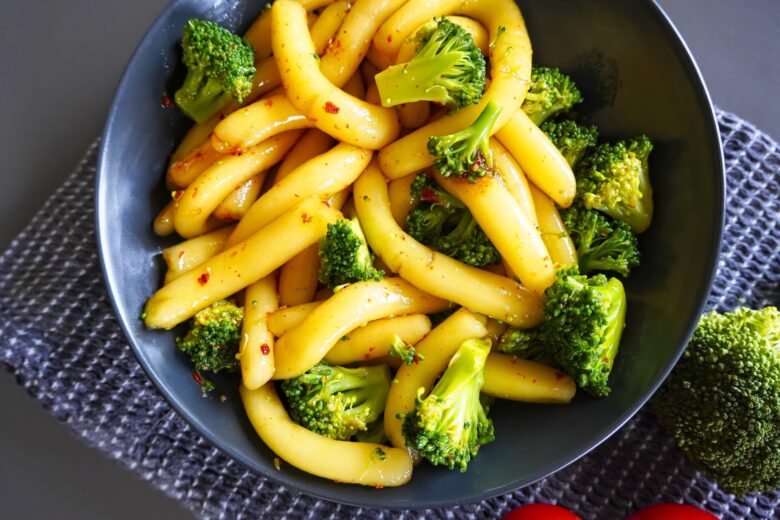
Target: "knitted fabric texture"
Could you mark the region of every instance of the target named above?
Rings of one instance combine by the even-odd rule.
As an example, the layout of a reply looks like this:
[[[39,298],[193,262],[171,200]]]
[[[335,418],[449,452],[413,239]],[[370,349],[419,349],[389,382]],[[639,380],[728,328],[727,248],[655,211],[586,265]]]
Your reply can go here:
[[[29,394],[88,443],[121,462],[139,476],[205,518],[494,518],[523,503],[544,502],[561,504],[588,519],[618,519],[646,505],[661,502],[685,502],[705,508],[723,518],[780,518],[780,492],[738,498],[726,493],[691,467],[670,438],[659,430],[651,413],[645,409],[602,446],[560,472],[512,493],[478,503],[448,509],[415,511],[384,511],[356,508],[315,499],[275,484],[250,471],[211,445],[172,410],[144,373],[128,345],[114,315],[101,276],[95,241],[93,201],[97,144],[93,144],[76,170],[0,258],[0,359]],[[722,255],[708,308],[729,309],[741,304],[753,306],[780,305],[780,151],[777,144],[750,124],[721,111],[719,120],[726,160],[728,193],[727,216]]]

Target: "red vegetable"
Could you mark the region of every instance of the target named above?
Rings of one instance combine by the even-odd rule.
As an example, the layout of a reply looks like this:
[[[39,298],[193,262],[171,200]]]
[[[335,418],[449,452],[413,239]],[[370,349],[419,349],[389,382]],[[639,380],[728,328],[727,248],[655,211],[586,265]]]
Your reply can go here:
[[[643,509],[629,516],[628,520],[718,520],[717,517],[708,512],[687,504],[656,504]]]
[[[580,520],[580,517],[562,507],[550,504],[530,504],[518,507],[503,516],[502,520]]]

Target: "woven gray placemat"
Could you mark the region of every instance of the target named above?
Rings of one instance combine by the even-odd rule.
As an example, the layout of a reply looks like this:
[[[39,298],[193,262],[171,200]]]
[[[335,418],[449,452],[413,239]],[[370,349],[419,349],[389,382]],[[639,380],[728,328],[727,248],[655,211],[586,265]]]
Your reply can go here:
[[[360,509],[314,499],[268,481],[251,472],[209,444],[172,410],[143,372],[126,341],[111,308],[100,272],[95,241],[93,201],[97,144],[93,145],[77,168],[0,259],[0,359],[30,395],[87,442],[134,471],[139,476],[205,518],[495,518],[519,504],[531,502],[559,503],[588,519],[618,519],[643,506],[659,502],[687,502],[704,508],[724,518],[780,518],[780,492],[737,498],[725,493],[687,464],[672,440],[658,429],[650,412],[642,411],[621,430],[588,456],[542,481],[509,494],[479,503],[450,509],[398,512]],[[728,174],[727,222],[721,262],[708,306],[725,309],[744,303],[755,306],[780,303],[780,151],[777,144],[750,124],[722,111],[719,118]]]

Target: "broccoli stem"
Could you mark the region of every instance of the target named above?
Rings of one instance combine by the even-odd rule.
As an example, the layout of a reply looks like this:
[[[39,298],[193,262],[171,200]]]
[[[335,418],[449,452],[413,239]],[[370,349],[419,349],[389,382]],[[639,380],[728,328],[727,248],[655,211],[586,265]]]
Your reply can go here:
[[[443,136],[433,136],[429,138],[428,150],[431,155],[435,156],[434,165],[443,177],[458,176],[466,177],[473,183],[475,178],[484,176],[492,170],[492,155],[489,148],[489,139],[493,133],[493,129],[502,112],[502,106],[490,100],[472,125],[458,132]]]
[[[187,73],[184,84],[174,95],[174,99],[178,107],[189,117],[198,123],[204,122],[228,103],[232,96],[225,91],[220,81],[209,78],[197,70]]]
[[[461,57],[454,53],[423,58],[419,57],[409,62],[388,68],[383,73],[376,76],[376,83],[379,93],[387,93],[381,100],[384,107],[420,101],[429,101],[447,105],[450,95],[445,85],[439,84],[444,81],[442,77],[460,61]]]

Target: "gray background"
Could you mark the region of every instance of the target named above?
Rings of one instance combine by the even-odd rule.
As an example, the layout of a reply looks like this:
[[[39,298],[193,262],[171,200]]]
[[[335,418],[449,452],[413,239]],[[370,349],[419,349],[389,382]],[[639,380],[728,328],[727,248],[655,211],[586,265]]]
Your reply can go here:
[[[114,89],[135,45],[168,0],[71,0],[65,3],[52,0],[0,0],[0,156],[3,160],[0,178],[0,248],[4,248],[73,168],[90,142],[100,133]],[[191,518],[191,514],[96,451],[86,447],[27,397],[7,374],[0,370],[0,516],[4,518],[35,518],[84,519]],[[780,4],[777,0],[660,0],[683,35],[699,63],[715,103],[749,120],[780,139],[780,104],[777,97],[780,81]]]

